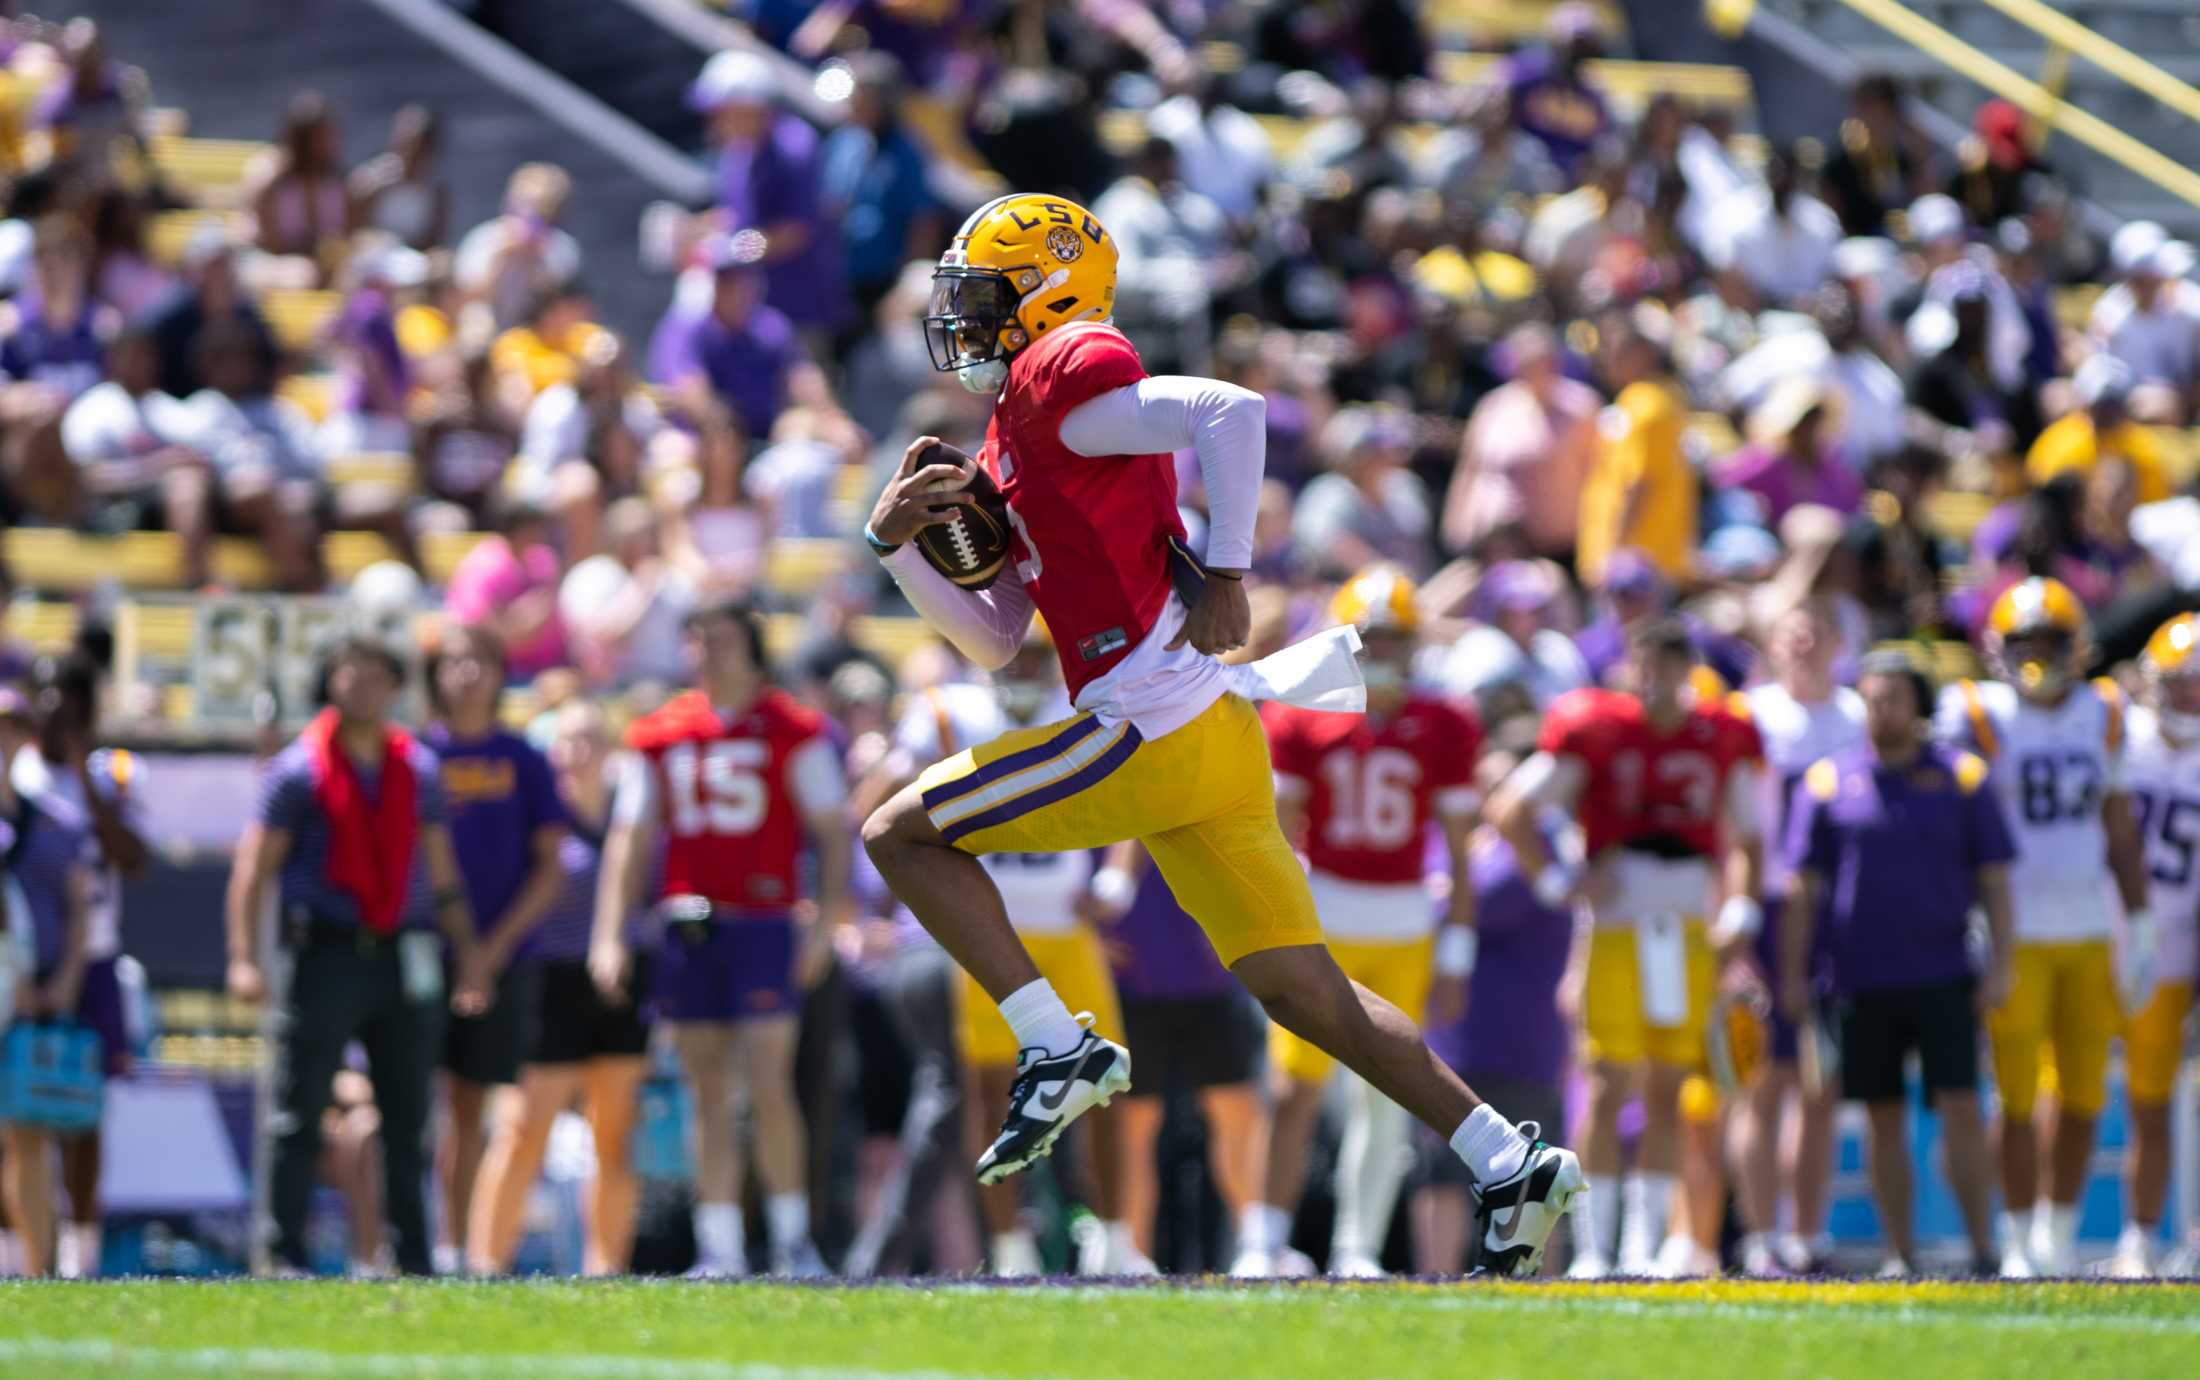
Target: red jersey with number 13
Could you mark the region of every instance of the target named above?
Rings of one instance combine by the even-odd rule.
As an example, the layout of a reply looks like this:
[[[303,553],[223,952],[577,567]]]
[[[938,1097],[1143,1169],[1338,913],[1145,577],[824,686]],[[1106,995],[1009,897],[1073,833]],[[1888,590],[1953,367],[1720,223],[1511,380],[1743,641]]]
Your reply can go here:
[[[641,756],[651,777],[665,849],[662,896],[695,894],[729,907],[784,908],[796,899],[797,864],[805,841],[801,819],[788,779],[789,761],[822,732],[823,718],[778,690],[767,691],[739,717],[722,717],[700,691],[688,691],[629,726],[626,743]]]
[[[1708,857],[1715,853],[1730,777],[1736,768],[1762,758],[1762,743],[1754,724],[1724,696],[1695,703],[1670,733],[1658,733],[1649,722],[1639,699],[1622,692],[1587,688],[1562,695],[1549,707],[1538,738],[1538,750],[1577,758],[1587,770],[1578,811],[1590,857],[1614,844],[1658,843],[1684,854]]]
[[[1016,354],[979,458],[1007,500],[1012,530],[1011,561],[1053,637],[1071,698],[1122,660],[1159,621],[1171,591],[1171,559],[1180,559],[1185,530],[1177,513],[1174,463],[1169,454],[1087,457],[1068,449],[1058,434],[1063,417],[1085,402],[1148,377],[1132,344],[1113,326],[1089,322],[1064,325]]]
[[[1306,801],[1308,824],[1304,850],[1311,868],[1348,881],[1381,884],[1413,884],[1422,880],[1427,830],[1447,794],[1470,791],[1481,739],[1480,727],[1470,714],[1436,698],[1415,695],[1392,715],[1354,715],[1315,711],[1271,702],[1261,705],[1275,774],[1298,784]]]

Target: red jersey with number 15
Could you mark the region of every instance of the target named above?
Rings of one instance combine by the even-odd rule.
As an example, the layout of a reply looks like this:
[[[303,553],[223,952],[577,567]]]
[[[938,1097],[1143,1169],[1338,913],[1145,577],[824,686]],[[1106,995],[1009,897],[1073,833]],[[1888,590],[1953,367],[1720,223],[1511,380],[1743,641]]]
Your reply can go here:
[[[1058,436],[1063,417],[1083,403],[1148,377],[1129,339],[1112,326],[1091,322],[1066,324],[1017,353],[978,458],[1006,498],[1012,526],[1011,561],[1052,635],[1071,698],[1122,660],[1160,620],[1171,591],[1171,560],[1190,560],[1181,554],[1185,531],[1177,512],[1174,461],[1166,454],[1088,457],[1070,450]]]
[[[1693,703],[1672,732],[1660,733],[1651,724],[1634,695],[1603,689],[1587,689],[1565,693],[1551,704],[1538,737],[1538,750],[1579,759],[1587,770],[1578,811],[1591,857],[1613,844],[1654,844],[1677,853],[1709,857],[1717,851],[1721,816],[1730,777],[1737,767],[1763,758],[1762,742],[1754,725],[1726,695]]]
[[[700,691],[689,691],[630,725],[626,743],[642,757],[651,779],[666,851],[661,896],[695,894],[730,907],[785,908],[796,900],[797,864],[804,842],[802,820],[788,777],[790,760],[822,732],[823,718],[775,689],[764,694],[737,718],[722,717]]]
[[[1471,807],[1473,773],[1481,742],[1480,726],[1470,714],[1439,699],[1415,695],[1394,714],[1380,717],[1321,712],[1270,702],[1261,707],[1275,774],[1304,793],[1309,820],[1304,852],[1312,868],[1348,881],[1383,884],[1414,884],[1422,879],[1427,828],[1445,806]]]

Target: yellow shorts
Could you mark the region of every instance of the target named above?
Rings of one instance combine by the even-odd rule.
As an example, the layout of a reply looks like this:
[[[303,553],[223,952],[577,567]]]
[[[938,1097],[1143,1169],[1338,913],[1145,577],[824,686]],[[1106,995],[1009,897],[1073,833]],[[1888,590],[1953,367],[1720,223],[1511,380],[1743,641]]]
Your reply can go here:
[[[1584,996],[1585,1056],[1589,1061],[1636,1065],[1647,1060],[1696,1072],[1703,1068],[1705,1057],[1704,1029],[1716,992],[1716,960],[1704,922],[1691,918],[1683,925],[1689,1013],[1683,1025],[1653,1026],[1645,1018],[1641,993],[1641,966],[1633,927],[1603,925],[1592,929]]]
[[[1156,740],[1146,742],[1130,724],[1106,725],[1090,714],[1006,735],[938,762],[917,781],[927,815],[948,843],[967,853],[1059,852],[1100,847],[1135,837],[1145,845],[1183,908],[1200,924],[1225,966],[1264,949],[1321,943],[1322,935],[1306,878],[1278,824],[1265,735],[1251,702],[1231,693],[1220,698],[1193,721]]]
[[[1093,1028],[1102,1037],[1121,1043],[1124,1031],[1112,975],[1100,939],[1091,929],[1081,925],[1065,933],[1020,935],[1038,970],[1072,1013],[1090,1012],[1095,1017]],[[1013,1066],[1020,1051],[1015,1037],[996,1005],[971,976],[961,972],[958,1011],[958,1041],[965,1060],[982,1067]]]
[[[2123,1032],[2129,1098],[2134,1105],[2157,1107],[2169,1104],[2183,1055],[2183,1029],[2193,1001],[2191,985],[2183,980],[2159,984],[2148,1003],[2126,1022]]]
[[[2051,1056],[2054,1077],[2048,1088],[2066,1108],[2082,1115],[2098,1114],[2106,1102],[2106,1071],[2109,1046],[2124,1027],[2110,942],[2105,939],[2062,943],[2018,943],[2012,956],[2012,985],[2007,1001],[1988,1018],[1998,1090],[2005,1118],[2029,1118],[2042,1085],[2043,1051]]]
[[[1398,942],[1329,941],[1330,952],[1347,976],[1392,1003],[1417,1022],[1422,1020],[1433,978],[1434,935],[1423,939]],[[1270,1026],[1269,1057],[1293,1079],[1306,1084],[1326,1081],[1336,1063],[1331,1055],[1277,1025]]]

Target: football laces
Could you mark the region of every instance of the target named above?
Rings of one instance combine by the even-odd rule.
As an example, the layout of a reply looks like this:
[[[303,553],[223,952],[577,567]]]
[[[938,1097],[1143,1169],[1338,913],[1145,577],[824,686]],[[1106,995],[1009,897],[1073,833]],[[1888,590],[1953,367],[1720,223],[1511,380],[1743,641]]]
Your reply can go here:
[[[948,535],[958,561],[966,569],[975,570],[979,564],[978,556],[964,517],[959,513],[948,520]]]

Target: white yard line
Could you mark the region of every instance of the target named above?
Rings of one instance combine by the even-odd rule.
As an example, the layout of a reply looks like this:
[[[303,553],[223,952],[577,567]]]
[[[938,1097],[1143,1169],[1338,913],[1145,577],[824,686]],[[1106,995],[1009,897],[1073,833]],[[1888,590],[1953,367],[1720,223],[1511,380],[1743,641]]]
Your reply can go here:
[[[155,1368],[164,1374],[240,1376],[383,1377],[418,1380],[428,1377],[481,1377],[496,1380],[523,1374],[530,1380],[988,1380],[972,1373],[931,1370],[882,1370],[858,1367],[788,1366],[628,1356],[575,1356],[532,1354],[344,1353],[272,1347],[173,1349],[90,1340],[0,1339],[0,1371],[27,1364]]]

